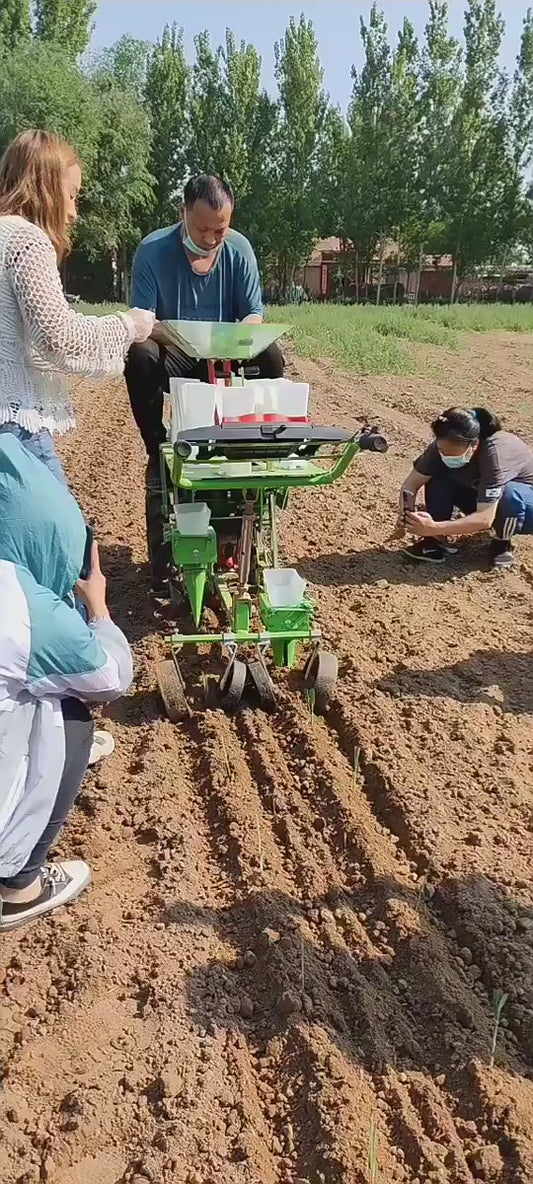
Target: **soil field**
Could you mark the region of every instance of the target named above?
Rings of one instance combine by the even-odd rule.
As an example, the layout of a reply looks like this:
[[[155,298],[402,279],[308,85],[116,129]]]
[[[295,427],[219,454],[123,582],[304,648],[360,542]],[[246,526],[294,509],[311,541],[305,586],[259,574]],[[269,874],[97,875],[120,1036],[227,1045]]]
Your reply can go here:
[[[399,481],[426,440],[431,415],[454,401],[492,405],[533,444],[533,337],[508,335],[472,337],[463,353],[439,353],[444,378],[358,378],[336,375],[330,365],[293,360],[293,369],[312,383],[315,419],[354,426],[363,416],[382,426],[392,446],[387,456],[362,455],[338,486],[296,494],[283,526],[283,554],[312,584],[323,629],[342,661],[338,696],[325,720],[313,719],[293,679],[279,680],[281,707],[274,717],[246,711],[234,719],[199,707],[190,723],[176,728],[164,720],[153,677],[168,622],[149,605],[143,533],[143,456],[121,383],[77,387],[78,432],[63,447],[72,486],[97,527],[113,612],[136,646],[136,681],[128,698],[105,713],[117,741],[115,755],[88,776],[59,850],[89,859],[94,885],[75,907],[2,941],[0,1025],[0,1178],[3,1184],[520,1184],[533,1182],[533,545],[524,539],[515,572],[499,577],[484,569],[486,540],[471,541],[445,571],[417,570],[383,544],[393,525]],[[495,990],[508,994],[492,1066]]]

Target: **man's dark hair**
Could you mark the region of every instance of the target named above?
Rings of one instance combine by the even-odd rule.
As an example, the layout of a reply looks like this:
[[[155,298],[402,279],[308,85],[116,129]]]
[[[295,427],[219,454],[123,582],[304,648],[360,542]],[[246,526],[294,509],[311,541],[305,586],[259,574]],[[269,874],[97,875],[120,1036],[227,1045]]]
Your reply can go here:
[[[187,182],[184,191],[184,205],[188,210],[198,201],[203,201],[212,209],[218,211],[229,202],[233,207],[234,203],[234,195],[231,185],[226,181],[216,176],[203,173]]]

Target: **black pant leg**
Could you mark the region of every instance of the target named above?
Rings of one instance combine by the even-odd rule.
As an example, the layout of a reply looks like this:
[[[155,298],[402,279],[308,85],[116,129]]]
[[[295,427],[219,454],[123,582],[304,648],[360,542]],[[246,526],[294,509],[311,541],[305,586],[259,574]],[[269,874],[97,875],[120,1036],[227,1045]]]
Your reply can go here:
[[[248,364],[252,367],[258,367],[260,378],[273,379],[282,378],[284,374],[284,359],[278,344],[274,342]]]
[[[152,588],[157,592],[164,593],[171,569],[171,546],[164,539],[165,520],[164,522],[159,444],[166,438],[162,422],[163,400],[163,392],[169,391],[169,379],[181,377],[207,380],[207,368],[205,363],[197,362],[174,347],[162,347],[158,348],[158,380],[160,384],[160,406],[158,412],[159,418],[156,432],[152,431],[151,440],[158,439],[157,448],[149,450],[145,479],[145,513],[147,542]]]
[[[125,377],[132,412],[142,437],[148,455],[156,455],[165,437],[162,421],[163,407],[163,393],[166,382],[166,371],[163,363],[161,347],[154,341],[150,340],[142,343],[133,343],[129,350],[125,366]]]
[[[74,803],[87,769],[94,732],[93,720],[86,705],[77,699],[67,698],[62,701],[62,708],[65,737],[65,760],[61,779],[51,817],[46,827],[34,848],[25,867],[14,877],[1,881],[4,886],[13,889],[21,889],[27,887],[36,877],[40,868],[46,861],[49,849],[57,838]]]

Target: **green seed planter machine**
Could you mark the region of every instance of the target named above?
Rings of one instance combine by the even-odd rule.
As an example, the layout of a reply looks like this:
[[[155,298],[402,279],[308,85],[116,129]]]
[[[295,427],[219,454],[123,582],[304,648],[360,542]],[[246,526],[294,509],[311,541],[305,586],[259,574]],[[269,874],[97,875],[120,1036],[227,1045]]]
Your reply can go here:
[[[276,708],[276,693],[270,670],[295,667],[300,642],[309,648],[304,670],[304,686],[318,714],[327,710],[339,670],[336,655],[321,647],[321,634],[315,620],[315,607],[296,571],[281,568],[278,538],[279,513],[286,507],[291,489],[325,487],[342,477],[357,454],[363,450],[386,452],[388,442],[373,428],[366,427],[356,433],[344,429],[316,426],[304,416],[251,415],[229,419],[214,415],[215,422],[173,431],[170,424],[167,441],[161,446],[161,472],[166,531],[172,558],[171,598],[189,605],[191,631],[173,633],[167,640],[169,657],[158,666],[158,684],[168,717],[175,722],[191,712],[178,657],[184,649],[209,645],[219,647],[227,662],[217,688],[217,705],[234,713],[245,698],[269,711]],[[281,325],[217,324],[181,321],[164,323],[168,335],[192,357],[207,360],[209,380],[218,392],[238,384],[245,397],[254,358],[289,329]],[[214,605],[221,625],[217,632],[202,627],[203,612],[208,600]],[[197,419],[211,419],[210,412],[201,412],[198,399]]]

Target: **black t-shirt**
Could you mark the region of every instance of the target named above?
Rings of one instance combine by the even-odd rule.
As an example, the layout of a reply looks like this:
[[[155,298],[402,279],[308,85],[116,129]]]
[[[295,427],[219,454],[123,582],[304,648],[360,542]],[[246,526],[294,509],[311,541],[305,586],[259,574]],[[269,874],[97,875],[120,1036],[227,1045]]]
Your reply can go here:
[[[437,445],[434,441],[415,462],[414,469],[422,475],[432,477],[445,472],[456,481],[477,491],[477,505],[497,502],[501,498],[505,484],[515,481],[533,486],[533,451],[516,435],[503,431],[497,431],[488,439],[481,442],[472,459],[464,466],[452,469],[444,465]]]

